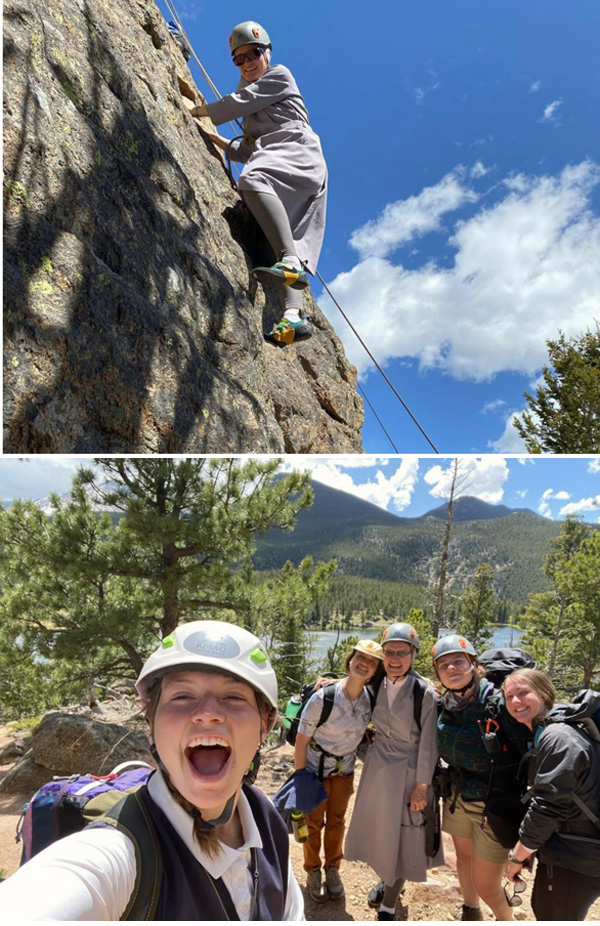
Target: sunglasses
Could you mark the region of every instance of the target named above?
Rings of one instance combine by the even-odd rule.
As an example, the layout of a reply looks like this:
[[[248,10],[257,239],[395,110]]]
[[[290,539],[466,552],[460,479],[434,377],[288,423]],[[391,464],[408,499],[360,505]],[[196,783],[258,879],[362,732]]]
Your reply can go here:
[[[253,61],[260,57],[265,52],[265,46],[256,46],[256,47],[247,52],[236,55],[232,55],[232,60],[235,66],[242,66],[247,61]]]
[[[513,888],[513,893],[511,897],[509,897],[508,888],[504,886],[504,891],[507,903],[510,907],[514,907],[522,905],[522,898],[518,895],[526,890],[526,882],[521,879],[517,879],[512,882]]]

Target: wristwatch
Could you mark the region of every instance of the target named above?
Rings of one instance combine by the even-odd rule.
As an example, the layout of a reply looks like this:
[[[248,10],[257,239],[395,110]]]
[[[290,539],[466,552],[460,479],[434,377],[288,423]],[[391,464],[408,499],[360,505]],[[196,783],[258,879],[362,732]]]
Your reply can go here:
[[[522,861],[517,858],[512,848],[508,853],[508,860],[511,862],[520,866],[524,866],[528,860],[526,859]]]

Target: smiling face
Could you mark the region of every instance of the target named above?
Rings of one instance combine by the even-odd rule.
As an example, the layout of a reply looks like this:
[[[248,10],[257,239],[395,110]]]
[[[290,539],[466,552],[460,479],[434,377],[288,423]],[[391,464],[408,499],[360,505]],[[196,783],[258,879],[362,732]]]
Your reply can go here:
[[[257,80],[265,73],[269,66],[267,59],[264,53],[254,60],[246,60],[243,64],[239,66],[239,70],[244,79],[249,82],[253,82]],[[235,55],[241,55],[253,50],[257,47],[256,44],[246,44],[235,49]]]
[[[355,651],[348,663],[348,674],[360,680],[366,684],[372,678],[376,671],[380,661],[376,658],[357,651]]]
[[[401,641],[392,641],[388,643],[383,642],[383,662],[386,675],[391,678],[400,678],[407,674],[411,667],[412,663],[413,647],[408,643]]]
[[[228,799],[239,790],[242,780],[266,731],[266,720],[261,717],[254,689],[245,682],[223,674],[199,671],[188,671],[164,676],[154,719],[154,739],[158,753],[177,791],[202,812],[204,819],[215,819],[219,817]]]
[[[526,681],[521,678],[509,678],[505,682],[503,688],[506,707],[511,717],[532,729],[535,721],[543,716],[547,711],[547,707],[541,695]]]

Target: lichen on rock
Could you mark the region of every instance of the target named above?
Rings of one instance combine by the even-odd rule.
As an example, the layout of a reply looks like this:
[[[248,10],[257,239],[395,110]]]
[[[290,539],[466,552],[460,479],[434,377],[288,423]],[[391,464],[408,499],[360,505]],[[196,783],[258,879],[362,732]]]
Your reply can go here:
[[[361,452],[362,403],[356,392],[356,372],[346,359],[341,343],[309,293],[305,297],[307,310],[318,332],[312,340],[281,349],[265,342],[262,334],[281,318],[283,302],[278,286],[262,287],[250,276],[251,267],[270,258],[265,239],[230,183],[220,153],[201,136],[181,100],[182,92],[198,92],[183,57],[152,0],[72,0],[67,13],[61,0],[9,0],[4,5],[4,153],[5,157],[4,320],[4,451],[57,453]]]

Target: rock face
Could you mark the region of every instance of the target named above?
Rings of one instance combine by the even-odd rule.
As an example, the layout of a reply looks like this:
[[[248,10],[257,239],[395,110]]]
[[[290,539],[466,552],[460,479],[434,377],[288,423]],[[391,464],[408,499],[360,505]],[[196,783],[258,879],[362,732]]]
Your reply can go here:
[[[33,732],[27,753],[7,774],[0,785],[0,791],[12,793],[34,791],[54,776],[89,773],[99,775],[105,775],[122,762],[138,760],[154,765],[147,739],[134,733],[125,726],[117,723],[102,723],[80,716],[54,712],[46,715]]]
[[[152,0],[7,0],[4,5],[5,264],[4,269],[4,452],[304,452],[361,452],[362,403],[356,393],[356,371],[346,360],[342,345],[309,294],[305,306],[318,331],[312,340],[281,349],[265,342],[262,335],[282,316],[281,288],[263,288],[251,277],[249,268],[270,258],[264,238],[229,181],[220,153],[201,137],[180,96],[196,94],[190,71]]]

